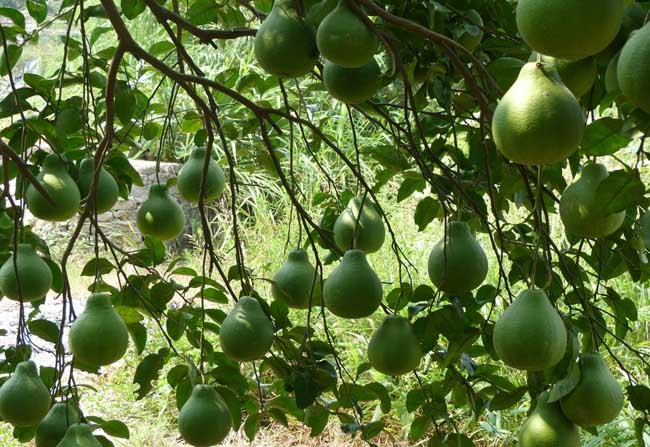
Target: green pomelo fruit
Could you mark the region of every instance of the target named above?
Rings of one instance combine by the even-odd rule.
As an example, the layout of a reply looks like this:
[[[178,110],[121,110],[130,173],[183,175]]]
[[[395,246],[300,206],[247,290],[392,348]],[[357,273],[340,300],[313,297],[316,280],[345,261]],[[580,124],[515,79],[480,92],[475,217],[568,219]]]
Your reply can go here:
[[[607,93],[620,93],[620,87],[618,79],[618,65],[620,57],[620,51],[614,55],[607,66],[605,77],[606,89]]]
[[[255,37],[254,50],[257,61],[266,72],[281,78],[293,78],[305,75],[311,71],[318,58],[314,29],[303,21],[295,9],[295,4],[293,0],[276,0],[270,13],[260,27]]]
[[[224,320],[221,326],[219,335],[221,347],[224,353],[235,360],[242,362],[255,360],[263,358],[270,349],[273,342],[274,330],[272,322],[266,315],[257,299],[245,296],[240,298],[234,307]]]
[[[609,176],[605,165],[590,163],[583,167],[578,179],[564,190],[560,199],[560,215],[567,233],[580,237],[594,238],[605,237],[615,232],[622,224],[625,218],[625,211],[604,216],[599,213],[602,208],[602,204],[596,194],[599,184]]]
[[[388,316],[374,332],[368,346],[367,354],[369,361],[373,368],[382,373],[393,376],[402,375],[414,370],[419,366],[423,354],[419,343],[408,320],[399,316]]]
[[[566,351],[567,343],[567,332],[562,319],[543,291],[538,289],[523,290],[515,300],[500,317],[495,325],[493,337],[495,350],[504,363],[514,368],[529,371],[541,371],[554,366],[562,359]]]
[[[38,425],[48,413],[51,401],[49,392],[39,375],[35,363],[31,361],[26,361],[18,364],[13,374],[0,388],[0,418],[15,427],[26,427]]]
[[[580,98],[591,90],[597,78],[597,65],[593,57],[579,60],[571,60],[559,59],[548,56],[542,56],[542,63],[555,69],[566,86],[573,93],[576,98]],[[537,53],[533,52],[528,62],[535,62],[537,59]]]
[[[519,0],[517,4],[516,19],[519,32],[528,45],[534,50],[542,54],[562,59],[569,59],[574,60],[581,59],[594,55],[605,49],[614,39],[621,28],[624,11],[624,0]]]
[[[455,40],[462,45],[468,50],[472,52],[478,48],[483,38],[484,33],[483,30],[484,23],[479,13],[475,10],[469,10],[461,14],[464,19],[463,21],[465,29]]]
[[[650,113],[650,22],[641,29],[633,33],[622,49],[618,63],[617,70],[618,82],[622,93],[628,99],[630,103],[647,113]]]
[[[594,353],[585,353],[580,355],[580,381],[574,390],[560,401],[561,407],[566,417],[581,427],[587,428],[605,424],[615,419],[622,410],[624,402],[624,396],[620,385],[609,369],[607,364],[600,354]]]
[[[138,212],[136,221],[138,228],[143,235],[147,235],[155,237],[163,241],[174,239],[178,237],[182,234],[185,224],[185,216],[182,208],[170,195],[165,185],[155,184],[150,187],[148,199],[143,202]]]
[[[192,203],[199,203],[201,183],[204,170],[207,152],[205,148],[197,148],[192,151],[190,156],[179,172],[176,186],[182,198]],[[225,175],[222,169],[216,161],[210,157],[206,178],[204,202],[206,203],[219,198],[224,191],[226,182]]]
[[[549,396],[548,392],[544,392],[537,397],[537,405],[522,427],[519,434],[519,447],[580,447],[580,435],[578,427],[564,416],[558,401],[553,403],[548,402]]]
[[[183,439],[189,444],[196,447],[205,447],[217,445],[223,441],[231,430],[232,422],[229,410],[223,399],[212,386],[199,384],[195,386],[190,396],[181,409],[178,420],[178,428]]]
[[[66,221],[75,215],[79,209],[81,197],[79,189],[77,185],[67,172],[63,161],[58,154],[50,154],[44,159],[42,169],[36,177],[55,204],[51,204],[31,183],[26,187],[25,198],[26,206],[35,217],[48,221]]]
[[[103,447],[102,445],[93,434],[91,428],[85,424],[75,424],[70,426],[65,435],[65,436],[57,446],[58,447]]]
[[[336,220],[333,230],[334,232],[334,240],[338,248],[344,252],[351,249],[358,249],[363,251],[368,254],[378,251],[381,247],[385,239],[385,227],[380,215],[377,211],[373,203],[367,198],[362,198],[356,197],[351,199],[346,208]]]
[[[379,88],[381,79],[381,74],[379,66],[373,57],[370,62],[358,68],[346,68],[326,61],[323,70],[323,82],[328,92],[335,98],[347,104],[360,104],[371,98]]]
[[[309,261],[308,256],[305,250],[299,248],[291,251],[288,256],[287,260],[274,275],[272,287],[272,294],[275,299],[283,301],[291,308],[306,309],[310,307],[310,303],[313,306],[322,304],[321,282],[320,277],[315,269]]]
[[[52,284],[52,274],[50,269],[46,262],[39,256],[31,245],[27,244],[19,244],[17,247],[15,263],[13,254],[7,259],[0,269],[0,289],[5,296],[10,299],[19,302],[21,295],[24,302],[31,302],[39,300],[45,297],[49,290]],[[17,266],[17,274],[16,271],[15,266]]]
[[[66,403],[58,403],[53,406],[45,417],[37,427],[35,438],[35,447],[56,447],[63,438],[71,425],[78,423],[79,419],[78,414],[71,402]]]
[[[364,66],[370,62],[377,49],[378,41],[372,30],[349,7],[346,0],[339,0],[337,7],[323,19],[318,28],[316,37],[318,49],[323,57],[333,63],[346,68],[356,68]]]
[[[331,272],[324,285],[323,296],[325,306],[334,314],[340,317],[353,319],[370,316],[380,305],[382,298],[382,286],[378,277],[368,263],[364,252],[356,249],[347,251],[338,266]]]
[[[93,294],[88,298],[84,311],[72,325],[69,333],[70,347],[75,359],[88,366],[97,367],[109,365],[121,359],[124,355],[128,347],[129,335],[127,326],[115,310],[112,304],[110,296],[106,294]]]
[[[488,261],[483,249],[473,236],[466,222],[456,221],[450,221],[447,227],[446,236],[435,244],[428,258],[428,271],[430,279],[437,288],[444,292],[458,295],[473,290],[482,284],[488,272]]]
[[[94,208],[99,215],[108,211],[114,206],[118,199],[119,195],[119,188],[117,183],[113,176],[102,166],[99,171],[98,182],[95,197]],[[89,199],[89,195],[91,191],[91,187],[94,176],[94,158],[84,158],[81,163],[79,169],[78,186],[82,199]]]
[[[524,66],[516,81],[500,101],[493,116],[492,129],[495,142],[498,149],[505,157],[514,162],[524,164],[550,164],[565,160],[577,150],[581,142],[585,128],[584,115],[576,98],[561,80],[558,73],[550,67],[530,62]]]

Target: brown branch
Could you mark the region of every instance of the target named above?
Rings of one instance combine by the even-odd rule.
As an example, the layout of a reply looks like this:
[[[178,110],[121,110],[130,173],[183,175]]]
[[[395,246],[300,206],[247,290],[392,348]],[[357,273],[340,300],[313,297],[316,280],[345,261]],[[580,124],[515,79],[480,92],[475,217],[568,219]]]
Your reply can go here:
[[[9,146],[0,139],[0,153],[6,156],[16,164],[23,178],[27,179],[38,192],[52,205],[56,205],[53,199],[38,180],[29,169],[28,167],[18,154]]]

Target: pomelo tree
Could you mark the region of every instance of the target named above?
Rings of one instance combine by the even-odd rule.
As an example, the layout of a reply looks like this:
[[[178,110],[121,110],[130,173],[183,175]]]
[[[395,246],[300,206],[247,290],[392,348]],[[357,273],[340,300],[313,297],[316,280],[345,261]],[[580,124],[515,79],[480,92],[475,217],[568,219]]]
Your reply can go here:
[[[522,0],[394,1],[366,0],[61,0],[29,0],[23,9],[11,2],[0,7],[0,87],[0,145],[3,211],[0,220],[0,292],[20,309],[16,344],[0,347],[0,418],[13,425],[16,439],[27,442],[37,435],[37,445],[72,446],[77,435],[105,446],[130,435],[125,423],[82,413],[84,390],[74,381],[77,370],[96,372],[121,358],[130,343],[140,360],[133,372],[137,399],[146,399],[158,380],[166,380],[175,393],[180,437],[193,446],[215,445],[240,426],[252,441],[263,422],[305,424],[316,437],[336,418],[346,433],[372,445],[380,434],[392,433],[391,412],[402,397],[411,422],[398,437],[427,446],[477,446],[481,433],[460,431],[458,421],[530,403],[531,412],[519,435],[519,446],[580,446],[580,437],[619,417],[635,413],[626,435],[644,446],[650,403],[648,354],[629,339],[640,318],[637,299],[617,287],[622,279],[642,286],[650,277],[650,205],[641,173],[648,153],[645,143],[650,127],[650,28],[648,3],[619,0]],[[273,279],[264,282],[246,260],[251,247],[241,231],[243,174],[263,172],[289,201],[288,258]],[[386,209],[389,200],[404,203],[416,200],[410,223],[423,233],[440,227],[443,237],[431,249],[428,265],[413,265]],[[148,187],[149,195],[136,216],[142,239],[133,250],[108,236],[100,216],[129,195],[134,185]],[[335,321],[369,319],[378,321],[365,361],[352,368],[338,344]],[[181,236],[188,221],[173,189],[198,213],[200,270],[188,267],[164,244]],[[188,156],[178,179],[144,186],[129,158],[174,159],[180,145]],[[74,223],[60,257],[24,219],[27,211],[40,220]],[[60,34],[61,58],[40,60],[50,71],[36,75],[26,68],[27,53],[50,31]],[[69,266],[85,231],[92,235],[94,250],[81,274],[94,279],[89,291],[72,289]],[[210,215],[216,210],[231,219],[233,262],[217,248]],[[396,260],[394,278],[380,278],[372,267],[381,247]],[[52,322],[26,310],[49,300],[60,304],[60,319]],[[46,343],[55,359],[53,367],[30,364],[33,348]],[[47,387],[53,408],[25,408],[11,403],[41,398]],[[317,168],[307,195],[298,161],[304,159]],[[77,316],[72,296],[89,295],[89,306]],[[39,420],[55,439],[39,442]],[[351,138],[342,140],[330,122],[337,120]],[[429,280],[419,280],[416,271],[428,271]],[[395,380],[409,386],[395,393]],[[165,346],[153,347],[152,336]]]

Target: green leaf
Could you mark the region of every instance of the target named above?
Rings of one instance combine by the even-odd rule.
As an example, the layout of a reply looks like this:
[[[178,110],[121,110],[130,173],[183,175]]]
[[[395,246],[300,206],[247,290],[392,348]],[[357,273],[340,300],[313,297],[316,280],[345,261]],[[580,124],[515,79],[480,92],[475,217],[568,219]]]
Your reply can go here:
[[[6,76],[11,68],[12,70],[20,58],[22,54],[22,48],[12,44],[8,44],[6,54],[4,50],[0,56],[0,76]],[[9,65],[7,67],[7,61]]]
[[[504,410],[509,408],[516,404],[524,395],[527,391],[527,387],[523,386],[511,391],[507,392],[499,391],[490,402],[489,405],[490,410],[493,411]]]
[[[0,16],[6,17],[10,19],[13,23],[19,27],[24,30],[25,28],[25,18],[23,14],[19,10],[7,7],[0,7]]]
[[[627,387],[627,392],[629,400],[632,405],[636,410],[645,412],[650,411],[650,388],[644,385],[633,385]]]
[[[145,5],[143,0],[121,0],[122,11],[126,17],[130,20],[135,18],[142,13],[145,9]]]
[[[248,416],[244,424],[244,431],[249,441],[252,442],[260,428],[261,418],[262,415],[260,413],[256,413]]]
[[[417,226],[419,231],[422,231],[432,222],[439,212],[440,206],[439,202],[431,197],[426,197],[420,201],[416,207],[414,216],[414,220]]]
[[[59,266],[56,262],[49,258],[42,258],[47,264],[49,268],[52,275],[52,284],[51,289],[55,292],[60,294],[63,290],[64,286],[63,282],[63,278],[61,270]]]
[[[606,117],[595,121],[588,125],[585,131],[582,143],[582,153],[589,156],[601,156],[613,154],[630,143],[631,140],[621,135],[621,130],[624,125],[624,121],[617,119]]]
[[[116,88],[115,101],[115,106],[116,114],[122,124],[127,125],[129,124],[134,114],[136,99],[132,90],[124,83],[118,83]]]
[[[189,22],[195,25],[204,25],[215,21],[219,15],[220,6],[213,0],[195,0],[187,11],[187,18]]]
[[[78,110],[70,109],[65,109],[60,111],[55,120],[55,126],[58,133],[64,136],[66,136],[74,133],[81,129],[83,125],[82,118],[82,114]]]
[[[153,387],[152,382],[158,378],[161,370],[164,366],[166,357],[168,353],[168,349],[161,349],[156,353],[147,355],[139,364],[136,370],[133,383],[139,385],[139,388],[134,391],[137,395],[137,400],[141,400],[150,392]]]
[[[142,354],[146,346],[147,336],[147,332],[146,328],[143,324],[138,322],[139,323],[132,323],[127,326],[135,345],[138,355]]]
[[[411,424],[409,432],[409,439],[412,441],[416,441],[422,438],[426,433],[432,424],[432,420],[430,416],[417,416]]]
[[[599,215],[604,216],[620,212],[637,203],[640,201],[645,191],[645,187],[642,181],[640,180],[636,171],[629,171],[619,170],[613,172],[600,183],[596,191],[597,203],[602,204],[598,209]]]
[[[111,262],[104,258],[93,258],[85,265],[81,272],[81,276],[94,277],[98,274],[99,275],[104,275],[109,273],[115,269],[115,266]]]
[[[50,321],[43,319],[39,319],[28,322],[29,331],[33,334],[46,341],[54,344],[58,343],[60,332],[59,327],[54,323]]]
[[[48,10],[46,0],[27,0],[26,3],[27,9],[31,17],[35,19],[37,23],[43,22],[47,16]]]
[[[320,435],[324,430],[327,425],[329,417],[329,413],[322,405],[315,404],[305,410],[305,417],[304,422],[307,426],[311,428],[310,436],[313,437]]]
[[[108,420],[110,421],[105,421],[100,424],[103,431],[110,436],[115,437],[126,439],[130,439],[130,433],[127,425],[122,422],[118,420]]]
[[[231,415],[233,430],[238,430],[241,424],[241,404],[239,400],[233,391],[226,387],[222,386],[216,386],[215,389],[223,399],[228,407]]]
[[[558,401],[573,391],[578,384],[581,376],[579,364],[573,360],[568,368],[566,376],[554,384],[549,393],[549,402],[554,402]]]

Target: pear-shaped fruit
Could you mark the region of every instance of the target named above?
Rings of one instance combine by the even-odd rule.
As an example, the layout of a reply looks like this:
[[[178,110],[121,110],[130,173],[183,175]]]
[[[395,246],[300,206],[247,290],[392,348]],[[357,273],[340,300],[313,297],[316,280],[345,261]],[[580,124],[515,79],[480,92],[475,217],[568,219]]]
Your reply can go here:
[[[437,288],[446,293],[461,294],[473,290],[482,284],[488,272],[488,262],[485,253],[480,245],[472,235],[467,223],[460,221],[450,221],[447,227],[446,236],[435,244],[428,258],[428,271],[430,279]]]
[[[69,333],[70,347],[75,359],[88,366],[97,367],[108,365],[117,361],[123,357],[128,347],[129,334],[125,323],[115,310],[108,294],[92,294],[86,302],[86,306],[83,312],[72,325]]]
[[[623,95],[635,106],[650,114],[650,21],[641,29],[633,33],[622,49],[617,68],[618,82]]]
[[[29,210],[35,217],[48,221],[64,221],[69,219],[75,215],[79,209],[81,196],[77,185],[65,169],[65,164],[58,154],[50,154],[44,160],[41,170],[36,177],[55,204],[51,204],[32,184],[28,184],[25,194],[26,205]]]
[[[45,297],[51,286],[52,282],[52,276],[50,268],[44,260],[39,256],[31,245],[27,244],[18,244],[16,254],[15,263],[17,267],[17,274],[15,269],[13,254],[7,259],[0,269],[0,289],[5,296],[10,299],[19,302],[21,295],[24,302],[31,302],[39,300]]]
[[[79,420],[78,414],[71,402],[66,403],[58,403],[53,406],[37,428],[35,438],[35,447],[56,447],[64,437],[69,427],[74,424],[77,424]]]
[[[606,89],[608,93],[620,93],[620,86],[618,80],[618,64],[620,57],[621,52],[620,51],[614,55],[607,66],[605,77],[605,81]]]
[[[597,73],[597,65],[595,59],[591,57],[579,60],[573,60],[559,59],[549,56],[542,56],[542,63],[547,66],[551,67],[557,71],[561,79],[567,87],[578,99],[590,91],[596,81]],[[533,52],[528,62],[534,62],[537,58],[537,53]]]
[[[317,31],[317,45],[323,57],[333,63],[346,68],[356,68],[364,66],[370,62],[378,46],[377,38],[372,31],[355,12],[351,9],[346,0],[339,0],[336,8],[322,20]]]
[[[93,434],[89,426],[85,424],[75,424],[70,426],[65,435],[65,436],[57,446],[58,447],[102,447],[102,445]]]
[[[100,168],[94,206],[98,215],[108,211],[114,206],[118,199],[119,193],[119,188],[117,183],[113,176],[102,166]],[[92,182],[94,177],[94,158],[85,158],[80,164],[78,180],[78,185],[82,198],[87,198],[90,194]]]
[[[519,434],[519,447],[580,447],[580,435],[578,427],[572,422],[566,418],[562,411],[558,402],[548,403],[549,395],[547,391],[538,396],[536,406],[524,424]]]
[[[273,342],[274,330],[272,322],[264,312],[258,300],[252,297],[244,296],[239,299],[234,307],[224,320],[221,326],[219,336],[222,350],[230,357],[240,362],[261,359],[270,349]]]
[[[305,23],[296,10],[294,0],[276,0],[270,13],[260,27],[255,37],[254,50],[257,61],[266,72],[282,78],[295,78],[309,73],[316,63],[318,56],[314,29]]]
[[[216,390],[211,386],[200,384],[195,386],[190,396],[181,409],[178,420],[179,431],[183,439],[189,444],[196,447],[205,447],[217,445],[222,442],[231,430],[232,422],[228,407]]]
[[[206,148],[197,148],[192,151],[190,156],[181,169],[177,177],[177,188],[182,198],[192,203],[199,203],[200,190],[205,161],[207,153]],[[212,201],[220,197],[225,188],[225,175],[222,169],[216,161],[210,158],[207,171],[204,202]]]
[[[567,345],[567,332],[562,319],[543,291],[538,289],[523,290],[501,316],[495,325],[493,339],[495,350],[504,363],[516,369],[531,371],[541,371],[557,364],[564,356]]]
[[[589,163],[583,167],[578,179],[564,190],[561,196],[560,203],[560,216],[567,232],[575,236],[592,238],[605,237],[616,231],[622,224],[625,218],[625,211],[602,216],[600,212],[603,204],[599,201],[596,193],[599,185],[609,175],[605,166],[595,163]]]
[[[325,306],[334,314],[340,317],[353,319],[370,316],[380,305],[382,298],[382,285],[377,275],[370,266],[363,251],[354,249],[347,251],[338,266],[331,272],[324,285],[323,296]]]
[[[382,373],[393,376],[402,375],[414,370],[419,366],[422,355],[421,347],[408,320],[400,316],[388,316],[374,332],[368,346],[368,359],[373,368]]]
[[[500,101],[493,116],[492,128],[495,142],[498,149],[509,160],[523,164],[549,164],[565,160],[577,150],[583,136],[585,126],[583,113],[576,98],[561,80],[557,71],[547,65],[530,62],[523,67],[516,81]]]
[[[461,34],[455,40],[462,45],[468,50],[473,52],[480,44],[483,38],[484,33],[483,30],[484,23],[479,13],[475,10],[468,10],[462,14],[463,18],[463,25],[465,28]],[[472,29],[467,29],[473,25]]]
[[[367,253],[372,253],[378,251],[381,247],[385,239],[385,227],[380,215],[377,211],[373,203],[367,198],[362,198],[356,197],[351,199],[346,208],[336,220],[333,228],[334,234],[334,241],[340,250],[345,251],[353,248],[361,250]]]
[[[624,10],[624,0],[519,0],[517,4],[516,16],[517,26],[522,37],[530,47],[539,53],[563,59],[578,60],[594,55],[605,49],[615,38],[621,26]]]
[[[380,85],[381,73],[379,66],[373,57],[370,62],[358,68],[348,68],[337,65],[327,61],[324,66],[323,73],[323,82],[328,92],[335,98],[347,104],[359,104],[364,102],[372,97],[378,89]]]
[[[35,363],[31,361],[26,361],[18,364],[13,374],[0,388],[0,418],[16,427],[37,426],[47,414],[51,403],[50,394],[39,375]]]
[[[621,386],[611,372],[602,356],[596,353],[585,353],[580,355],[580,381],[574,390],[560,401],[563,412],[569,419],[579,426],[587,428],[605,424],[615,419],[623,408],[624,398]]]
[[[148,199],[142,203],[137,215],[137,225],[142,234],[152,236],[164,241],[174,239],[178,237],[182,234],[185,224],[185,216],[182,208],[177,202],[169,193],[165,185],[159,184],[155,184],[150,187]]]
[[[276,273],[273,279],[272,290],[272,294],[275,299],[283,301],[291,308],[304,309],[309,308],[310,304],[314,305],[318,305],[322,303],[321,283],[320,278],[315,268],[310,264],[306,250],[298,248],[291,251],[287,260]]]

